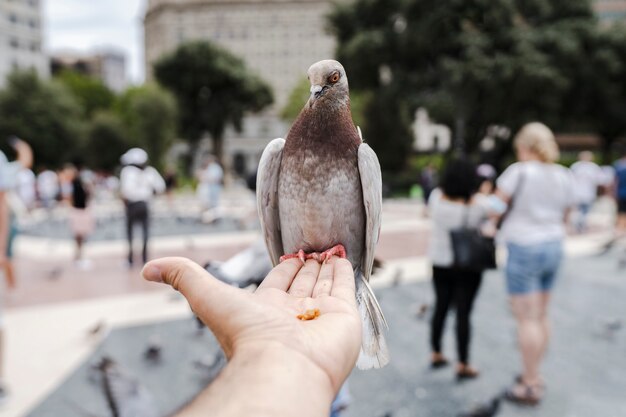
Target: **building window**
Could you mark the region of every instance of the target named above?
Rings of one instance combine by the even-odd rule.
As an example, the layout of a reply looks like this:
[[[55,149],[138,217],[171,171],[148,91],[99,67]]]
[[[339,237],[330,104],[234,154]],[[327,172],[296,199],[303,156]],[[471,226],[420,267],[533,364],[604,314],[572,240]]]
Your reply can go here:
[[[29,26],[32,28],[37,28],[38,26],[38,24],[36,20],[32,19],[30,20],[29,21]]]
[[[39,43],[33,42],[32,44],[31,42],[30,48],[32,52],[38,52],[40,50],[40,46]]]
[[[19,44],[17,39],[11,37],[10,44],[11,47],[16,49],[19,48]]]
[[[28,0],[28,4],[32,7],[37,7],[39,3],[39,1],[37,0]]]
[[[13,23],[17,23],[18,20],[16,15],[14,14],[10,14],[9,17],[10,22]]]

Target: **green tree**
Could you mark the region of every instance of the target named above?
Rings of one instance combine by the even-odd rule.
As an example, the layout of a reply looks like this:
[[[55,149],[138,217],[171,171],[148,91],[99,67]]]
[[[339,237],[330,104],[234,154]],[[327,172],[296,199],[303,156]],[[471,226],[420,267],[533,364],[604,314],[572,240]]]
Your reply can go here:
[[[177,117],[176,100],[172,94],[155,84],[148,84],[143,86],[130,88],[123,93],[116,105],[116,110],[124,122],[133,144],[142,147],[148,152],[152,164],[161,170],[163,163],[163,159],[167,151],[174,141],[176,134],[176,122]]]
[[[83,110],[83,114],[88,118],[92,116],[95,111],[110,109],[114,102],[115,98],[115,94],[98,79],[84,75],[74,71],[66,70],[58,74],[55,78],[65,85],[75,96],[78,100]]]
[[[84,147],[85,162],[89,167],[102,170],[111,171],[120,164],[120,156],[134,144],[128,140],[127,130],[119,116],[113,112],[107,111],[99,111],[94,114],[89,126],[87,137],[87,141]]]
[[[177,99],[179,111],[179,133],[194,147],[204,134],[208,132],[212,138],[214,154],[222,161],[223,135],[227,126],[231,125],[240,131],[243,115],[249,111],[259,111],[273,102],[271,88],[257,76],[249,71],[242,60],[221,48],[208,42],[201,41],[181,45],[175,52],[160,59],[154,66],[154,74],[159,83],[173,92]]]
[[[620,65],[613,60],[624,47],[620,37],[603,31],[594,17],[589,0],[356,0],[355,4],[339,4],[330,16],[331,27],[338,40],[338,55],[350,75],[351,85],[358,90],[393,91],[397,99],[407,105],[411,113],[420,105],[429,109],[434,118],[451,126],[464,126],[465,144],[470,151],[475,148],[489,126],[495,124],[507,126],[514,130],[527,121],[539,119],[558,130],[573,130],[605,125],[604,116],[594,109],[594,100],[605,98],[607,108],[623,109],[606,93],[616,86]],[[376,118],[395,117],[398,124],[406,123],[402,111],[392,116],[370,111],[371,118],[365,126],[379,123]],[[397,133],[388,135],[389,143],[406,141],[403,136],[406,129],[399,129]],[[613,85],[593,74],[597,65],[602,65]],[[396,146],[380,146],[376,152],[383,152]],[[608,36],[614,43],[606,42]],[[383,168],[395,169],[390,165]]]
[[[0,139],[14,134],[24,139],[30,143],[34,150],[35,164],[41,166],[59,167],[78,152],[84,133],[84,125],[82,121],[80,107],[73,95],[61,83],[40,80],[34,70],[24,72],[15,72],[8,76],[6,88],[0,92]]]

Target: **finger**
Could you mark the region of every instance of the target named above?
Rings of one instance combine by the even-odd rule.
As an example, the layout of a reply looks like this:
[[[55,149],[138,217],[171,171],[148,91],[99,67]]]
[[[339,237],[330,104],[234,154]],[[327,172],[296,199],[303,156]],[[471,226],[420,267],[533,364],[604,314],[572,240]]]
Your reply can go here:
[[[355,285],[355,278],[351,263],[346,259],[339,258],[335,260],[332,290],[331,291],[331,296],[347,301],[356,306]]]
[[[282,262],[272,269],[259,286],[258,290],[262,289],[273,288],[278,289],[283,291],[287,291],[296,275],[303,265],[300,259],[289,259]]]
[[[323,263],[321,267],[317,281],[313,290],[312,297],[314,298],[322,296],[326,296],[330,295],[333,283],[333,279],[335,259],[331,259],[328,261]]]
[[[178,257],[168,257],[152,261],[143,266],[142,275],[146,280],[168,284],[180,292],[188,301],[192,309],[202,320],[208,326],[213,330],[216,324],[230,315],[233,309],[237,309],[239,305],[238,301],[242,295],[239,289],[232,287],[214,278],[199,265],[186,258]],[[225,304],[224,300],[229,300]]]
[[[321,265],[317,260],[309,259],[296,275],[288,291],[288,293],[296,297],[311,297],[312,293],[320,271]]]

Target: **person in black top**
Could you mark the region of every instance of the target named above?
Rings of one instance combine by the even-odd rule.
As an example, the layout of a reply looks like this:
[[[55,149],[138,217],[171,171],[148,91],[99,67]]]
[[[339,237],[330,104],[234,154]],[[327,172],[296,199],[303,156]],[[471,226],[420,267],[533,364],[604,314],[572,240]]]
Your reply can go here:
[[[70,218],[70,222],[76,245],[75,262],[80,267],[87,267],[89,262],[83,259],[83,247],[85,239],[93,232],[94,222],[92,215],[88,207],[88,203],[90,195],[88,186],[81,177],[80,163],[75,166],[68,166],[67,170],[72,179],[71,180],[72,191],[70,201],[72,207]]]

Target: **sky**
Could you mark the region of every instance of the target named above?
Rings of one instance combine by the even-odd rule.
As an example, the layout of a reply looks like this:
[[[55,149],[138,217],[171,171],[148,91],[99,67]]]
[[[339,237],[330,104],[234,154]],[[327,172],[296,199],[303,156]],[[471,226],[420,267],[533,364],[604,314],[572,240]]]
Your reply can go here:
[[[126,55],[128,79],[132,83],[141,83],[143,79],[143,35],[142,22],[145,0],[43,0],[43,11],[46,37],[45,44],[48,52],[62,51],[89,52],[99,48],[110,48],[121,51]]]

